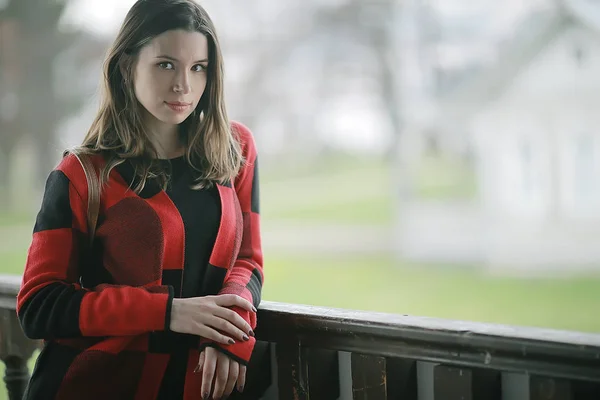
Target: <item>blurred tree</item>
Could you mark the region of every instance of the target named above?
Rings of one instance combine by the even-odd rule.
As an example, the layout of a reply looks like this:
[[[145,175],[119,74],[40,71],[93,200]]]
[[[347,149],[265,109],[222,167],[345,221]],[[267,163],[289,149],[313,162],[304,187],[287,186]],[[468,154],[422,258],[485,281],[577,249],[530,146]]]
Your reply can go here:
[[[0,188],[7,188],[10,175],[10,156],[21,138],[27,135],[31,136],[36,165],[35,172],[36,184],[41,188],[48,173],[53,167],[56,160],[55,137],[56,128],[63,118],[79,110],[82,103],[77,86],[77,76],[72,76],[73,87],[69,88],[71,96],[58,96],[56,70],[64,51],[90,37],[80,32],[66,32],[59,29],[59,21],[67,4],[67,0],[8,0],[7,4],[0,12]],[[7,203],[8,190],[0,190],[0,201]],[[78,61],[71,58],[73,63]]]
[[[0,11],[0,208],[5,209],[8,204],[9,191],[10,165],[9,158],[17,143],[21,132],[19,132],[17,115],[18,105],[17,84],[20,73],[18,63],[16,62],[18,49],[16,30],[17,25],[15,21],[5,18],[5,13]]]
[[[346,67],[349,63],[363,64],[355,71],[364,76],[365,72],[371,75],[376,85],[376,90],[381,98],[381,103],[386,111],[393,134],[392,143],[389,149],[388,156],[391,161],[397,156],[397,145],[402,128],[402,107],[398,92],[399,83],[398,78],[400,74],[398,60],[399,46],[397,26],[400,8],[397,0],[375,0],[367,2],[359,0],[342,0],[321,9],[317,16],[319,21],[316,25],[322,27],[322,33],[334,38],[338,44],[346,42],[350,46],[354,47],[355,51],[338,52],[330,61],[332,70]],[[356,59],[357,54],[368,56]]]
[[[328,142],[322,122],[329,119],[330,106],[342,103],[350,96],[376,99],[386,120],[382,125],[390,127],[392,139],[387,155],[390,162],[398,162],[398,143],[403,126],[402,107],[399,91],[401,32],[398,27],[405,5],[398,0],[308,0],[301,2],[283,2],[275,4],[270,0],[255,0],[251,2],[241,2],[233,0],[206,0],[218,21],[226,50],[234,59],[236,80],[233,89],[236,97],[232,108],[233,114],[255,129],[258,141],[270,142],[272,138],[263,136],[266,131],[260,128],[281,129],[277,136],[282,144],[276,153],[289,160],[296,156],[306,161],[308,156],[319,156]],[[275,122],[275,125],[260,126],[265,122]],[[229,11],[234,8],[240,12],[233,15]]]
[[[360,63],[359,67],[355,69],[355,73],[360,74],[363,79],[365,75],[370,77],[374,85],[373,91],[379,98],[388,120],[392,135],[390,144],[386,153],[386,161],[390,164],[393,207],[393,234],[398,235],[401,231],[403,204],[412,198],[415,190],[410,171],[410,161],[403,158],[399,147],[404,124],[404,110],[401,93],[404,82],[402,81],[403,65],[400,55],[406,56],[404,29],[401,25],[406,22],[406,7],[420,3],[413,1],[385,0],[374,0],[367,2],[360,0],[342,0],[335,2],[335,7],[323,8],[318,16],[318,26],[324,27],[323,32],[329,36],[334,37],[340,42],[345,42],[352,51],[338,52],[330,61],[330,68],[334,70],[344,68],[344,65]]]

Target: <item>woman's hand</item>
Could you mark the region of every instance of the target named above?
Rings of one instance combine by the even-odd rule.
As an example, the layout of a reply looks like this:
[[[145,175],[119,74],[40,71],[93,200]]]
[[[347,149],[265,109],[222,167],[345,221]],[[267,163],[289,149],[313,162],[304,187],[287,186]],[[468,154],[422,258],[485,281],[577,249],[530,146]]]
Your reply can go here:
[[[246,376],[246,367],[231,359],[230,357],[211,347],[207,347],[201,352],[198,364],[195,372],[202,373],[202,399],[210,400],[212,392],[212,399],[220,399],[228,397],[232,392],[237,383],[238,392],[242,392],[244,388]],[[213,378],[215,383],[214,392],[212,389]]]
[[[238,314],[229,308],[236,306],[251,312],[257,312],[252,303],[236,295],[230,294],[220,295],[189,298],[177,298],[173,300],[170,323],[170,330],[176,332],[197,335],[224,344],[235,344],[234,338],[243,341],[249,340],[248,336],[255,336],[249,324]]]

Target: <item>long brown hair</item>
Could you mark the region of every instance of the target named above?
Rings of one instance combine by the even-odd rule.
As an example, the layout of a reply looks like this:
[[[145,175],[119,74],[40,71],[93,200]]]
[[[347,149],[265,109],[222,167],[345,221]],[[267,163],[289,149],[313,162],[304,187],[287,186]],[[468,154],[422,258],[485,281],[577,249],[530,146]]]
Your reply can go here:
[[[139,193],[149,178],[158,178],[164,188],[167,182],[167,173],[160,169],[156,160],[157,152],[146,134],[142,120],[142,107],[135,95],[133,83],[133,71],[138,52],[155,37],[169,30],[181,29],[204,34],[208,38],[209,60],[207,71],[207,86],[195,110],[180,126],[180,138],[186,149],[186,159],[196,173],[193,188],[208,187],[215,183],[225,183],[236,175],[243,162],[240,145],[231,128],[227,115],[224,98],[223,60],[214,25],[206,11],[192,0],[138,0],[129,11],[115,40],[108,53],[103,70],[103,90],[100,108],[81,146],[69,151],[90,154],[102,154],[107,161],[101,172],[101,181],[107,182],[111,169],[127,160],[133,164],[139,182],[133,189]]]

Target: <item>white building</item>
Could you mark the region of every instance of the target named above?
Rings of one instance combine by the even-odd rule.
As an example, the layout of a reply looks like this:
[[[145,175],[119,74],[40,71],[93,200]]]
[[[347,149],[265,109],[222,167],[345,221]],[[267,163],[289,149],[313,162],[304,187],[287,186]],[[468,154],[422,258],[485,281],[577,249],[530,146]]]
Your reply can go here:
[[[564,1],[555,9],[532,15],[508,46],[499,52],[495,64],[474,75],[457,89],[440,98],[439,117],[433,128],[451,135],[461,130],[472,146],[476,159],[479,193],[478,201],[458,204],[423,203],[410,205],[406,213],[400,249],[404,256],[423,260],[471,262],[507,268],[570,270],[583,267],[600,266],[600,115],[600,4],[584,0]]]

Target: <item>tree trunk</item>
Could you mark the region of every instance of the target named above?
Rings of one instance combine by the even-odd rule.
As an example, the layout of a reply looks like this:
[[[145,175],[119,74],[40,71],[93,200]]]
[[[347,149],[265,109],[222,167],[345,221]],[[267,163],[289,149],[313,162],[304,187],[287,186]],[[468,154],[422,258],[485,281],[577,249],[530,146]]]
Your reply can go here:
[[[393,205],[392,217],[393,255],[400,260],[403,256],[402,239],[403,234],[404,214],[407,206],[412,200],[415,194],[415,190],[410,157],[403,157],[400,147],[400,143],[404,127],[404,115],[401,92],[403,84],[401,80],[402,73],[399,69],[402,64],[399,59],[405,50],[402,44],[402,40],[397,37],[396,25],[400,19],[403,6],[389,0],[382,4],[385,17],[372,34],[372,38],[379,68],[379,79],[382,99],[385,106],[392,130],[391,144],[385,155],[390,171]]]
[[[45,133],[42,135],[35,135],[35,154],[36,158],[35,181],[36,188],[40,188],[36,192],[43,190],[46,181],[49,174],[55,166],[56,162],[56,152],[54,148],[54,144],[53,136],[49,133]]]

